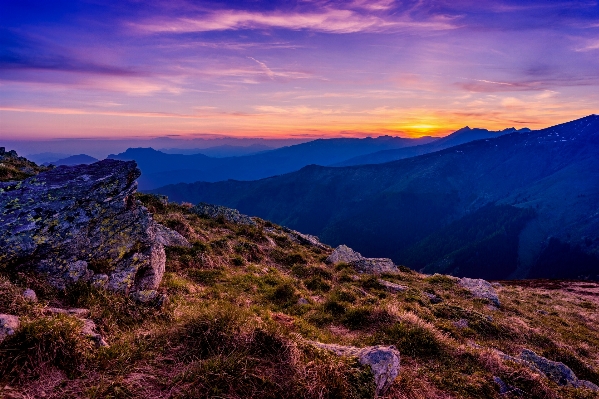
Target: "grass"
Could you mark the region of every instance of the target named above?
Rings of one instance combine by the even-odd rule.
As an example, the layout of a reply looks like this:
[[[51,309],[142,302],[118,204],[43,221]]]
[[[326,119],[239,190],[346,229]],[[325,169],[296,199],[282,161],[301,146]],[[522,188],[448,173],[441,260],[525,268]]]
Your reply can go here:
[[[0,343],[0,386],[8,384],[35,397],[43,391],[46,398],[214,398],[367,398],[373,395],[372,374],[354,359],[341,358],[307,344],[307,340],[358,346],[395,345],[401,353],[401,372],[386,398],[501,398],[493,381],[494,375],[523,392],[523,397],[572,399],[593,397],[589,390],[560,387],[522,365],[501,360],[496,350],[515,356],[525,347],[553,360],[564,362],[580,377],[599,384],[599,321],[597,296],[581,292],[599,290],[599,285],[574,283],[520,284],[505,282],[498,288],[502,307],[494,310],[484,302],[466,296],[453,278],[439,275],[426,276],[402,267],[398,273],[375,276],[357,273],[349,264],[329,265],[324,261],[332,249],[321,250],[294,242],[276,225],[256,219],[257,226],[247,226],[193,215],[186,206],[166,203],[155,196],[138,195],[158,221],[176,229],[193,243],[192,248],[168,248],[166,272],[159,291],[169,296],[168,305],[160,308],[136,304],[131,299],[77,283],[61,293],[46,286],[38,276],[18,274],[0,276],[0,312],[19,315],[24,326],[19,333]],[[111,347],[97,350],[79,331],[79,321],[70,317],[50,317],[43,313],[44,306],[85,307]],[[380,278],[410,287],[407,291],[392,293],[379,283]],[[35,304],[22,300],[23,289],[34,288],[40,300]],[[424,293],[434,293],[442,302],[433,304]]]

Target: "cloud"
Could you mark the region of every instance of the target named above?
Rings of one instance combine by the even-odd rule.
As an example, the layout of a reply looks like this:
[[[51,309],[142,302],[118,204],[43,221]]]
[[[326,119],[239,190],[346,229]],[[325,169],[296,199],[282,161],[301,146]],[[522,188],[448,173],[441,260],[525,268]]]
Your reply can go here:
[[[410,29],[443,30],[456,28],[448,18],[439,18],[423,21],[417,21],[404,16],[394,19],[384,16],[379,16],[372,13],[359,13],[355,11],[346,9],[328,9],[316,12],[258,12],[234,10],[220,10],[193,17],[155,19],[143,22],[130,24],[141,32],[152,33],[178,33],[201,32],[233,30],[275,28],[294,30],[309,30],[330,33],[378,32],[392,30]]]

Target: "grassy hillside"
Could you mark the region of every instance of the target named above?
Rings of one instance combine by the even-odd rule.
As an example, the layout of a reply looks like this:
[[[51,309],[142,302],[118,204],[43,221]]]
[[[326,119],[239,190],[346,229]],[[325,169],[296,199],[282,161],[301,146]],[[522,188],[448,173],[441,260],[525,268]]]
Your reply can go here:
[[[308,341],[360,346],[393,343],[401,353],[401,372],[386,397],[391,398],[595,398],[597,393],[583,388],[560,386],[520,363],[503,359],[498,350],[515,357],[525,348],[569,366],[579,378],[599,384],[598,284],[565,282],[529,282],[525,285],[505,282],[497,287],[502,307],[497,308],[463,290],[452,277],[419,274],[403,267],[395,274],[374,276],[356,273],[349,265],[330,266],[323,261],[333,250],[295,243],[280,227],[256,218],[256,227],[196,216],[187,205],[167,204],[150,195],[139,196],[158,221],[184,235],[194,245],[190,248],[170,247],[167,252],[167,270],[160,289],[169,300],[144,304],[85,285],[75,285],[62,292],[45,285],[41,277],[26,273],[12,274],[0,269],[0,313],[19,315],[23,327],[0,344],[0,396],[15,398],[363,398],[373,397],[372,374],[350,358],[340,358],[313,346]],[[80,335],[81,320],[69,315],[51,315],[49,308],[85,308],[110,346],[96,349],[90,340]],[[403,292],[391,293],[378,280],[382,279],[408,287]],[[494,376],[514,388],[513,394],[500,394]],[[38,302],[27,301],[21,293],[30,287],[38,294]]]

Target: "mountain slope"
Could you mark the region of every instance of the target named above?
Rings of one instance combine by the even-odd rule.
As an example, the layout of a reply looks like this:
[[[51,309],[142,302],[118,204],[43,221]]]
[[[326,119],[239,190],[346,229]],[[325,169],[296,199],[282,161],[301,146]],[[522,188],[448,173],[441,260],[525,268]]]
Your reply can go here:
[[[401,149],[384,150],[352,158],[334,165],[335,166],[347,166],[367,164],[379,164],[426,154],[434,152],[476,140],[496,138],[502,135],[517,132],[526,132],[531,131],[526,128],[518,130],[510,128],[500,131],[491,131],[484,129],[476,128],[472,129],[467,126],[447,136],[429,143]]]
[[[581,252],[596,255],[599,251],[599,215],[596,208],[599,195],[599,116],[592,116],[538,131],[507,134],[494,139],[476,141],[418,157],[377,165],[365,165],[341,168],[309,166],[297,172],[252,182],[235,181],[171,185],[154,190],[177,201],[202,201],[234,207],[245,213],[259,216],[307,233],[320,236],[323,241],[333,245],[345,243],[368,256],[390,257],[399,263],[432,271],[497,278],[536,276],[547,277],[540,262],[551,237],[570,246],[574,254],[570,259],[578,259]],[[453,253],[464,246],[440,252],[434,260],[414,256],[415,249],[451,223],[469,223],[478,228],[489,223],[497,224],[497,229],[477,236],[468,252]],[[486,239],[492,242],[514,242],[504,264],[498,265],[492,261],[504,247],[499,245],[484,258],[476,257],[476,243],[483,245]],[[565,269],[569,277],[599,277],[599,264],[592,263],[581,268],[571,265]],[[459,261],[465,257],[478,265],[474,272]],[[486,212],[475,213],[488,204],[495,207]],[[518,209],[530,209],[530,214],[518,216]],[[465,237],[454,237],[457,243],[464,241]],[[513,229],[506,225],[506,221],[513,221]],[[470,214],[475,216],[472,220],[464,220]]]
[[[172,183],[185,182],[206,181],[215,182],[229,179],[246,180],[253,180],[295,171],[309,164],[331,165],[355,156],[390,148],[400,148],[430,142],[433,138],[407,139],[385,136],[384,137],[359,139],[321,139],[248,156],[221,158],[212,158],[202,154],[188,155],[165,154],[150,148],[143,148],[129,149],[123,153],[107,157],[122,160],[136,160],[143,174],[139,181],[140,188],[149,189]]]

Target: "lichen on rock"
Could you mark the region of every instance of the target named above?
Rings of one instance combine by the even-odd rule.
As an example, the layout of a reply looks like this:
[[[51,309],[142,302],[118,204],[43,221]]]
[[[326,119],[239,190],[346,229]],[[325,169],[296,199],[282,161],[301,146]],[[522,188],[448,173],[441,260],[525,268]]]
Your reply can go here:
[[[0,262],[10,268],[17,269],[30,268],[46,274],[53,285],[61,288],[72,282],[83,281],[92,281],[109,289],[125,293],[156,288],[160,283],[165,267],[165,245],[188,246],[187,241],[177,233],[157,224],[148,211],[134,196],[137,186],[136,180],[141,174],[135,163],[112,160],[105,160],[89,165],[80,165],[72,167],[61,166],[21,181],[0,182],[0,247],[4,249],[0,254]],[[93,278],[97,275],[108,278]]]

